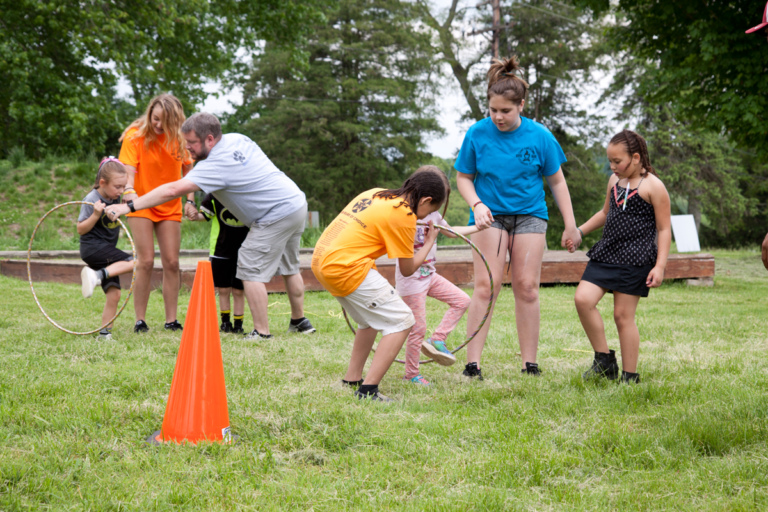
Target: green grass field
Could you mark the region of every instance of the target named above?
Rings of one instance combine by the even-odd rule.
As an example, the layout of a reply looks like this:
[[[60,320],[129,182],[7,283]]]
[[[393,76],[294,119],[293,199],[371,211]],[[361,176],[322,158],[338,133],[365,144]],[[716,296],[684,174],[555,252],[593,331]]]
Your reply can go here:
[[[0,510],[556,510],[765,510],[768,506],[768,337],[765,319],[768,278],[756,252],[715,252],[718,272],[715,287],[694,287],[669,282],[640,302],[637,319],[641,334],[640,385],[582,382],[580,376],[593,357],[573,306],[573,286],[542,288],[541,379],[520,375],[511,290],[503,290],[484,356],[484,382],[470,382],[460,375],[465,356],[453,368],[425,365],[422,372],[434,385],[426,390],[401,381],[403,366],[395,364],[380,386],[397,404],[359,403],[341,384],[352,342],[335,300],[326,293],[307,293],[306,310],[320,332],[312,336],[286,335],[289,308],[285,296],[272,294],[270,312],[274,340],[252,343],[231,335],[221,336],[232,431],[241,437],[237,445],[147,446],[143,440],[161,425],[181,336],[162,331],[161,293],[152,292],[148,321],[152,330],[148,335],[133,335],[131,305],[117,323],[114,342],[97,342],[92,336],[69,336],[52,327],[37,310],[26,282],[1,277],[0,363]],[[40,285],[41,301],[52,316],[71,328],[96,327],[104,295],[82,300],[78,286]],[[609,296],[602,305],[612,347],[618,349]],[[430,302],[430,325],[435,326],[444,308]],[[180,315],[183,320],[190,295],[182,294]],[[455,345],[461,338],[463,322],[448,343]]]

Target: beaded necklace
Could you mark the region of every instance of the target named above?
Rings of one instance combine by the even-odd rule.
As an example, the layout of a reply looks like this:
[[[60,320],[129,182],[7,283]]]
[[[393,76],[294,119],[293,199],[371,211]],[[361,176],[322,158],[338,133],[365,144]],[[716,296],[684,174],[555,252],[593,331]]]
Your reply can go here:
[[[641,179],[636,188],[631,194],[629,193],[630,187],[630,181],[628,177],[627,185],[622,194],[623,199],[620,200],[620,197],[618,193],[618,187],[620,180],[618,180],[614,187],[614,197],[617,205],[622,207],[622,211],[625,211],[628,199],[638,193],[639,188],[645,177],[646,176],[642,176]]]

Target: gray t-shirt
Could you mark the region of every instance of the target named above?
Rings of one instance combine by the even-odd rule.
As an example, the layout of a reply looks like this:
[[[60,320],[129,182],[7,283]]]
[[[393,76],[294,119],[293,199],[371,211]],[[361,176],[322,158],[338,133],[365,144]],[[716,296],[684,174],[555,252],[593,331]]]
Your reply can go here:
[[[260,226],[265,226],[282,219],[302,208],[306,203],[306,197],[296,184],[273,164],[256,143],[244,135],[233,133],[224,135],[212,149],[206,159],[197,163],[192,171],[186,175],[185,179],[190,180],[207,193],[211,193],[248,227],[255,222]]]
[[[100,219],[96,222],[91,230],[80,237],[81,254],[84,252],[89,254],[99,247],[105,245],[116,246],[119,237],[120,227],[120,223],[116,220],[110,220],[108,216],[103,212]],[[120,199],[111,200],[103,198],[97,189],[93,189],[82,201],[94,203],[100,200],[108,206],[119,203]],[[93,214],[94,210],[93,206],[85,204],[81,206],[78,222],[81,222],[87,219]]]

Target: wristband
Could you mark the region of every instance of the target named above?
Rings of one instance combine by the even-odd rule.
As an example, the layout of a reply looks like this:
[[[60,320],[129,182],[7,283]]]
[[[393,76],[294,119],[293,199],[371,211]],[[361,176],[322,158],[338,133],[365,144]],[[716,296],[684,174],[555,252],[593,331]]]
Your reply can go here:
[[[577,229],[580,233],[583,239],[584,235],[585,236],[582,230],[580,229],[582,228],[577,227]]]
[[[135,213],[136,211],[133,200],[131,200],[126,203],[129,208],[131,212]]]
[[[125,190],[124,190],[123,194],[136,194],[136,191],[134,189],[130,188],[129,188]]]
[[[474,210],[477,206],[478,205],[482,203],[482,200],[479,200],[481,201],[477,201],[473,206],[472,204],[471,210],[474,211]]]

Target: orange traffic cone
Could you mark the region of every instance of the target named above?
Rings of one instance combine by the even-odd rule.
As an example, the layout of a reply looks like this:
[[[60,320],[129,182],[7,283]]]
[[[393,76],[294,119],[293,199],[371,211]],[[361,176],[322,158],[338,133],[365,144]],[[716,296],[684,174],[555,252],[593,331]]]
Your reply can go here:
[[[181,443],[185,441],[194,444],[200,441],[232,441],[230,428],[218,323],[211,265],[209,261],[199,261],[195,277],[166,409],[161,431],[155,431],[146,441],[156,445],[165,442]]]

